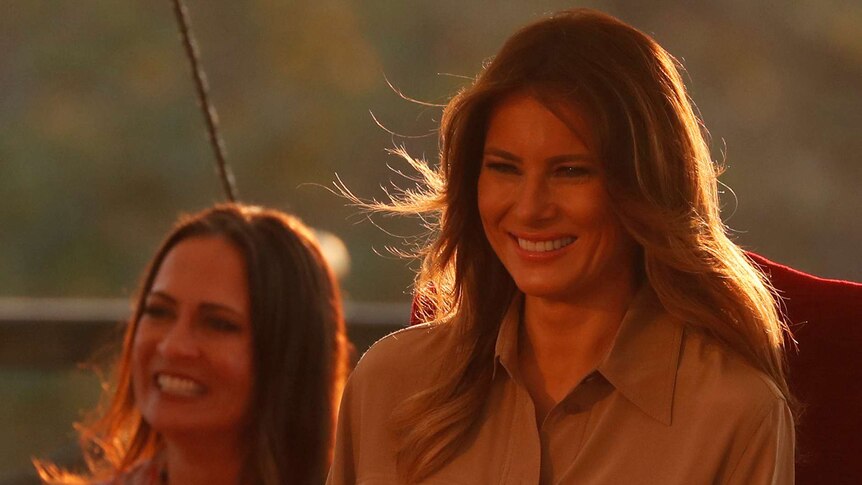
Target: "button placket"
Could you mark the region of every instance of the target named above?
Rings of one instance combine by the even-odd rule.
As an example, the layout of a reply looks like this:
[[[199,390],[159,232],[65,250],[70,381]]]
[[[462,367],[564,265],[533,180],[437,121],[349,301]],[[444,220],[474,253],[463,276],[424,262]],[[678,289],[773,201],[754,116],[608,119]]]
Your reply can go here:
[[[591,405],[597,389],[597,385],[600,381],[598,373],[594,371],[586,376],[572,391],[562,402],[563,408],[567,413],[574,414],[587,411]]]

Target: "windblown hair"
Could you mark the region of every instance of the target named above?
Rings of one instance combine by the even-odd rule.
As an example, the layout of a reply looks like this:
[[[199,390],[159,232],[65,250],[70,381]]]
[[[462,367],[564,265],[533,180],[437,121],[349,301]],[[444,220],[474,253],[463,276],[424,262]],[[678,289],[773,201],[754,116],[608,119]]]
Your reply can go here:
[[[65,472],[53,465],[37,462],[36,466],[42,479],[49,483],[92,483],[121,475],[140,462],[154,457],[163,446],[163,438],[141,417],[133,396],[131,352],[137,326],[142,314],[146,297],[167,254],[182,240],[197,237],[221,237],[233,244],[242,254],[247,268],[252,328],[254,381],[245,451],[244,483],[320,485],[325,478],[329,466],[337,405],[347,372],[347,343],[338,285],[311,231],[295,217],[273,210],[236,204],[225,204],[182,218],[164,241],[144,274],[131,319],[125,331],[120,357],[116,364],[114,386],[105,390],[105,411],[91,423],[77,425],[80,443],[89,467],[89,474],[81,475]]]
[[[790,403],[794,404],[785,376],[784,344],[788,330],[781,321],[770,285],[742,251],[729,238],[720,216],[717,183],[720,167],[712,161],[703,128],[685,89],[677,61],[650,37],[613,17],[591,10],[575,8],[536,22],[515,33],[471,84],[455,95],[444,109],[439,135],[439,166],[434,168],[401,152],[426,180],[422,189],[407,191],[374,209],[431,216],[438,234],[421,253],[423,260],[416,284],[418,301],[428,303],[429,319],[448,329],[451,358],[437,383],[402,402],[396,416],[399,473],[409,482],[419,482],[449,462],[466,441],[480,414],[491,384],[494,346],[501,318],[517,288],[485,238],[478,211],[477,185],[490,112],[507,96],[524,93],[536,98],[566,122],[567,106],[584,110],[598,141],[597,153],[605,165],[612,207],[642,251],[638,269],[670,313],[714,336],[771,378]]]

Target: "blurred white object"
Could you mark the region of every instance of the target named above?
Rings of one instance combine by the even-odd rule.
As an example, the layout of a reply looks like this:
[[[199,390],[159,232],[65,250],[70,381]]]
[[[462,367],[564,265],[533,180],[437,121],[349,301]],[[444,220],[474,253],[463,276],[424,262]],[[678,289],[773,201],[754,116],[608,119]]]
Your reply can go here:
[[[337,236],[329,232],[317,229],[313,229],[324,256],[334,272],[336,277],[340,280],[348,275],[350,268],[350,257],[346,246],[342,240]]]

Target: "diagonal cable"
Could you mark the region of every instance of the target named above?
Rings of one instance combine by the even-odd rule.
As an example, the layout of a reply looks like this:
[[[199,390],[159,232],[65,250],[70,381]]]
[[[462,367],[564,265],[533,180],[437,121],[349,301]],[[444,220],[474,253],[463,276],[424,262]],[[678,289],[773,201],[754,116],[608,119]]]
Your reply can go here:
[[[172,0],[176,19],[181,35],[186,54],[191,66],[192,74],[200,107],[204,115],[210,144],[215,154],[218,174],[226,197],[230,202],[235,202],[238,196],[234,176],[231,169],[226,160],[226,150],[218,128],[218,116],[216,110],[209,97],[206,75],[200,63],[197,45],[191,30],[188,12],[182,0]]]

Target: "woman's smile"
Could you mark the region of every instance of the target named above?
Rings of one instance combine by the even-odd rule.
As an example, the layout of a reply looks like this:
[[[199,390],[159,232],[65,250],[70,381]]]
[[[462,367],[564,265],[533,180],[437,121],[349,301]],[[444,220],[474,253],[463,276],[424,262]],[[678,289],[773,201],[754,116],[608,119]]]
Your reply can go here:
[[[206,391],[206,387],[196,380],[171,373],[159,372],[154,376],[154,382],[157,388],[163,393],[172,396],[186,397],[191,398],[203,395]]]
[[[524,251],[527,255],[540,254],[550,255],[559,253],[561,249],[566,248],[577,239],[571,236],[539,238],[535,237],[530,238],[517,236],[513,234],[512,236],[518,245],[520,249]]]

